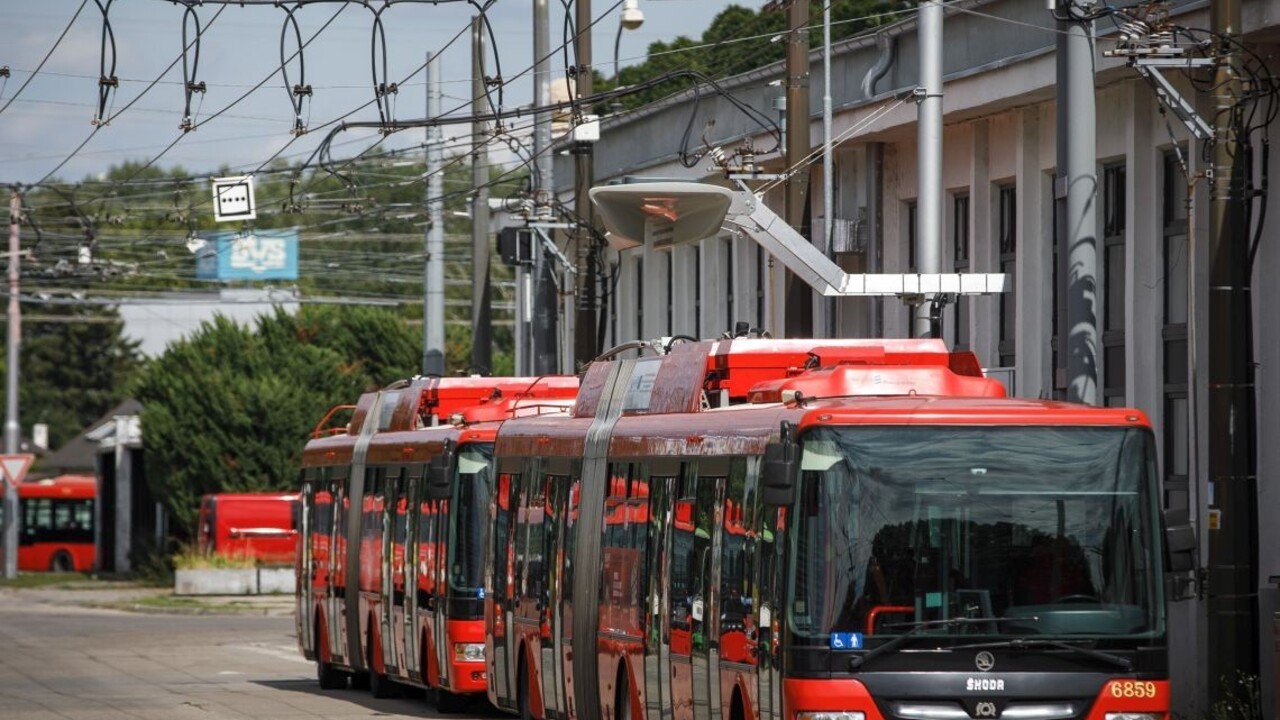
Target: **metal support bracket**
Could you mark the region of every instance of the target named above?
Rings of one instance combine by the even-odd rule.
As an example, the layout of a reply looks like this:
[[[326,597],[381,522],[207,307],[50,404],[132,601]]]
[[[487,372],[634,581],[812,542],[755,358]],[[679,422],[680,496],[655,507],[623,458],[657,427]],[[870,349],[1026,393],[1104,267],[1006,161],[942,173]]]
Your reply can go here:
[[[531,227],[539,238],[545,250],[553,255],[562,267],[571,274],[576,275],[578,271],[577,267],[567,259],[543,229],[546,224],[531,225]]]
[[[1129,66],[1134,68],[1152,87],[1163,107],[1173,112],[1195,138],[1202,141],[1213,137],[1213,129],[1196,111],[1193,103],[1184,97],[1170,81],[1163,75],[1162,70],[1167,68],[1182,69],[1193,69],[1213,66],[1215,62],[1213,58],[1200,58],[1188,57],[1172,50],[1163,55],[1155,54],[1148,50],[1139,49],[1120,49],[1104,52],[1104,56],[1127,58]]]

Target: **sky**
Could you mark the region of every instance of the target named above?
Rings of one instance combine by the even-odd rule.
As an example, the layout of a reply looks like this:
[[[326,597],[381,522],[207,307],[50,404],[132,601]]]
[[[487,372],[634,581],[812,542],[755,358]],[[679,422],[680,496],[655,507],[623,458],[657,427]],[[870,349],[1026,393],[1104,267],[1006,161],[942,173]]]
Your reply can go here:
[[[109,123],[95,129],[104,19],[94,0],[76,0],[0,0],[7,10],[0,26],[0,66],[9,66],[12,77],[0,79],[0,183],[36,183],[57,169],[53,178],[68,181],[97,176],[115,163],[158,159],[156,164],[205,174],[227,165],[234,171],[250,171],[276,153],[289,160],[306,158],[328,129],[293,138],[294,110],[280,74],[282,34],[287,15],[281,8],[207,4],[194,10],[203,28],[193,81],[206,83],[206,92],[192,94],[192,120],[203,124],[187,134],[180,129],[185,105],[182,56],[184,23],[190,40],[197,33],[183,6],[164,0],[104,0],[115,40],[115,73],[120,85],[107,96]],[[313,129],[373,100],[371,52],[375,13],[361,4],[325,2],[307,5],[294,13],[304,43],[332,20],[301,53],[306,81],[314,90],[301,115]],[[470,95],[470,36],[466,29],[476,8],[464,1],[437,4],[395,3],[381,13],[387,57],[386,81],[399,83],[421,66],[428,51],[442,56],[443,109],[465,112]],[[623,31],[619,53],[621,66],[642,61],[648,44],[683,34],[695,38],[731,0],[639,0],[646,21],[640,29]],[[489,12],[504,78],[514,76],[532,65],[532,0],[498,0]],[[593,30],[594,64],[605,75],[612,74],[614,40],[619,29],[620,0],[593,0],[593,16],[602,17]],[[425,72],[417,72],[392,98],[391,115],[399,120],[425,116]],[[334,159],[357,154],[377,138],[376,131],[352,131],[334,139]],[[532,96],[532,76],[527,74],[506,88],[505,107],[527,104]],[[563,4],[552,0],[552,47],[558,49],[563,41]],[[411,129],[389,139],[386,148],[421,143],[424,131]],[[371,104],[347,120],[378,120],[377,106]],[[286,59],[298,48],[290,27],[283,46]],[[299,58],[288,61],[289,83],[298,83]],[[564,75],[564,55],[555,56],[552,75]],[[758,9],[765,0],[736,0],[736,4]],[[56,42],[56,48],[35,78],[31,75]],[[446,130],[446,138],[466,132],[460,127]],[[489,74],[497,73],[490,48]]]

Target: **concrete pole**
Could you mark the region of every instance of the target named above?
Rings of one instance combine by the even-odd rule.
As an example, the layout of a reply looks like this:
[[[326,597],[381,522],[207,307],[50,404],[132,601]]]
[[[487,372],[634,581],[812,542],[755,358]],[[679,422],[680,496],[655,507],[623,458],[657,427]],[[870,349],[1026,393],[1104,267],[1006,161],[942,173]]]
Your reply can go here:
[[[555,330],[556,300],[550,277],[545,275],[546,259],[539,235],[535,232],[531,240],[534,260],[533,271],[533,320],[531,329],[532,373],[536,375],[550,374],[559,370],[557,351],[558,344]],[[555,215],[549,211],[554,192],[553,175],[553,157],[550,152],[552,114],[540,110],[535,113],[533,144],[535,159],[535,217],[549,219]],[[551,101],[550,87],[551,79],[549,0],[534,0],[533,36],[534,70],[534,108],[546,107]],[[552,307],[544,306],[549,299]]]
[[[785,61],[786,85],[786,126],[785,161],[789,173],[785,185],[785,219],[790,226],[800,232],[803,226],[810,175],[807,167],[795,167],[810,153],[810,86],[809,33],[810,13],[809,0],[790,0],[787,8],[789,28]],[[792,299],[793,288],[804,293],[804,305],[811,305],[811,296],[807,288],[797,287],[792,273],[784,271],[785,282],[783,288],[775,288],[772,301],[781,307],[781,312],[775,311],[774,316],[783,319],[783,327],[766,328],[776,337],[785,337],[799,331],[803,323],[811,320],[811,312]],[[739,318],[727,318],[729,327]]]
[[[576,157],[575,212],[580,222],[589,226],[576,229],[573,258],[578,270],[576,282],[577,290],[576,317],[574,328],[574,359],[579,365],[595,358],[599,351],[596,333],[596,286],[598,258],[597,245],[590,230],[594,225],[594,210],[588,194],[594,182],[593,149],[591,143],[580,143],[575,147]],[[591,23],[591,0],[576,0],[574,51],[576,59],[576,96],[580,98],[593,94]],[[590,105],[579,105],[582,114],[593,114]]]
[[[1247,206],[1244,194],[1247,166],[1241,159],[1241,122],[1236,114],[1243,91],[1239,48],[1229,41],[1220,42],[1212,95],[1214,126],[1209,205],[1209,282],[1208,459],[1210,511],[1220,513],[1216,529],[1209,529],[1208,584],[1207,592],[1208,612],[1209,698],[1223,698],[1239,673],[1255,677],[1259,671],[1258,540],[1254,373],[1251,349],[1251,303],[1248,267]],[[1211,0],[1211,29],[1220,36],[1238,39],[1241,31],[1241,3],[1237,0]]]
[[[943,193],[942,178],[943,110],[942,61],[943,25],[943,6],[938,0],[922,0],[918,5],[919,79],[917,93],[918,116],[917,139],[918,149],[916,267],[918,273],[941,273],[943,215],[942,210]],[[931,337],[930,304],[927,300],[913,308],[912,336],[922,338]]]
[[[492,372],[489,269],[490,251],[489,244],[490,216],[488,204],[489,192],[487,185],[489,180],[487,145],[487,122],[477,121],[472,124],[473,151],[472,156],[473,183],[474,193],[471,211],[472,227],[472,282],[471,297],[472,343],[471,364],[473,372]],[[477,113],[489,113],[484,77],[485,73],[485,38],[483,20],[479,15],[472,18],[472,110]]]
[[[21,196],[16,187],[11,190],[10,200],[8,288],[9,294],[7,323],[6,412],[4,429],[5,454],[13,454],[19,452],[20,434],[18,393],[19,389],[19,364],[21,340],[21,317],[19,301],[19,283]],[[4,575],[7,580],[17,576],[18,517],[18,495],[16,485],[6,482],[4,498]]]
[[[1059,332],[1059,353],[1065,352],[1067,395],[1069,401],[1093,405],[1099,403],[1097,354],[1100,346],[1097,313],[1097,211],[1096,130],[1093,23],[1061,21],[1057,38],[1058,67],[1057,144],[1058,150],[1057,197],[1065,196],[1064,237],[1059,248],[1060,271],[1065,281],[1066,324]]]
[[[831,51],[831,2],[825,2],[823,6],[823,91],[822,106],[823,152],[823,197],[824,231],[823,243],[824,253],[829,257],[833,257],[833,247],[834,225],[833,170],[831,71],[830,55]],[[835,302],[824,298],[819,298],[823,322],[821,328],[815,328],[815,335],[821,334],[826,337],[834,337],[835,317]]]
[[[426,234],[426,259],[424,271],[424,313],[423,317],[424,349],[422,371],[424,375],[442,376],[445,371],[445,305],[443,232],[444,228],[442,189],[442,159],[438,156],[442,131],[439,126],[429,126],[426,130],[425,170],[428,175],[425,192],[425,202],[427,215]],[[440,61],[427,52],[427,117],[434,118],[441,113],[440,80]]]

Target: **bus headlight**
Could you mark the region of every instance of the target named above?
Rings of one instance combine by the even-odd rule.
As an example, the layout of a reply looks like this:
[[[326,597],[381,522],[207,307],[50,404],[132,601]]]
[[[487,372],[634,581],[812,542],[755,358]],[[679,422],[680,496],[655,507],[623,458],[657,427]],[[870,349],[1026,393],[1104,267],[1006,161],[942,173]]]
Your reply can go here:
[[[865,720],[865,713],[861,711],[817,711],[815,712],[798,712],[796,716],[796,720]]]
[[[1164,715],[1159,713],[1129,712],[1116,712],[1114,713],[1105,713],[1105,720],[1163,720]]]
[[[458,662],[484,662],[484,643],[455,643],[453,650],[454,660]]]

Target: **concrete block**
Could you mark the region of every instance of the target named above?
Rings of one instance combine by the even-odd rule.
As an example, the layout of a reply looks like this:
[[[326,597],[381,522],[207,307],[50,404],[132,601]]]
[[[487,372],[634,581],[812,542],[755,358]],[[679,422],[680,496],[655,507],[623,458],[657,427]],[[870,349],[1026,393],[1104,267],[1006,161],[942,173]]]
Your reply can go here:
[[[175,572],[175,595],[249,595],[258,593],[258,570],[253,568],[244,569],[180,569]]]

